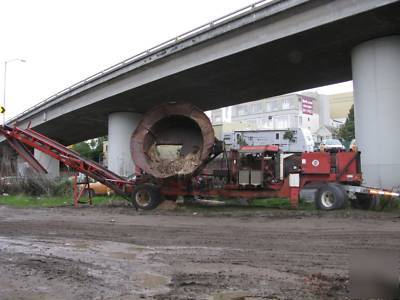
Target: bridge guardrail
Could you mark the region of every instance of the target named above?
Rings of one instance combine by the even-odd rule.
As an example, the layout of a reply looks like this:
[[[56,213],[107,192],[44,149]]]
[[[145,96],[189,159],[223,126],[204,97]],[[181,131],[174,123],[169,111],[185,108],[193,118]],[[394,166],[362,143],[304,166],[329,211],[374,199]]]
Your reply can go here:
[[[282,1],[283,0],[262,0],[240,9],[193,29],[168,40],[142,52],[109,67],[82,80],[56,93],[42,101],[29,108],[7,121],[7,123],[13,122],[22,116],[54,100],[55,99],[91,82],[98,78],[109,74],[125,66],[136,62],[144,58],[166,49],[171,46],[187,40],[199,34],[203,33],[216,27],[216,26],[220,26],[242,16]]]

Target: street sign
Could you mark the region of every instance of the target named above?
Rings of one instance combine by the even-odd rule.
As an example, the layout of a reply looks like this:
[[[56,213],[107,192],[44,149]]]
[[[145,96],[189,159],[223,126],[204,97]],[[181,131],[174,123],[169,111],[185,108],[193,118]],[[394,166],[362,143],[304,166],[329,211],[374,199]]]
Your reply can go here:
[[[3,114],[4,114],[6,110],[5,109],[3,106],[0,106],[0,113]]]

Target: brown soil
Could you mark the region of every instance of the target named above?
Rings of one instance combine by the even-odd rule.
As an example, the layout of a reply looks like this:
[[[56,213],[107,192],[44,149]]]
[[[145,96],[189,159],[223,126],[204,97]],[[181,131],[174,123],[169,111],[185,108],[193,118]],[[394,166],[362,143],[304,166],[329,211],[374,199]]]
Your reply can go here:
[[[348,211],[326,214],[277,210],[252,210],[210,211],[193,209],[146,212],[137,212],[130,208],[122,207],[91,208],[17,209],[2,206],[0,210],[0,299],[236,299],[341,299],[347,296],[349,255],[353,249],[368,248],[400,249],[400,219],[397,213],[363,213]]]

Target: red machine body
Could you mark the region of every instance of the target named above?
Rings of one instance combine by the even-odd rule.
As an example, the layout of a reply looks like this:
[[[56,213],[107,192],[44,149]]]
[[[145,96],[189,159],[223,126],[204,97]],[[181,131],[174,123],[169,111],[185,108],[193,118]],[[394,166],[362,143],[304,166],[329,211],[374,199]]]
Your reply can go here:
[[[331,171],[331,153],[323,152],[312,152],[308,153],[303,153],[301,159],[302,157],[302,173],[305,174],[329,174]]]
[[[309,184],[337,182],[358,186],[362,181],[362,175],[360,171],[360,154],[356,152],[341,152],[337,153],[317,152],[287,155],[280,152],[277,146],[265,145],[267,146],[243,146],[238,150],[232,150],[227,154],[226,167],[221,169],[221,161],[217,161],[208,165],[201,174],[189,180],[179,179],[162,184],[162,194],[173,196],[181,195],[211,197],[215,196],[226,197],[244,198],[248,199],[257,198],[283,197],[291,199],[292,206],[297,208],[300,190]],[[216,178],[220,178],[220,181],[216,183]]]
[[[362,176],[360,162],[360,152],[339,152],[335,153],[323,152],[310,152],[308,153],[302,153],[301,158],[301,172],[304,176],[303,177],[308,180],[310,175],[313,180],[324,180],[331,183],[332,181],[346,183],[350,183],[356,185],[360,185],[362,181]]]
[[[69,166],[75,170],[95,179],[106,185],[120,195],[129,199],[141,186],[152,186],[151,189],[157,189],[157,193],[166,198],[173,199],[178,196],[225,197],[230,197],[250,199],[258,198],[285,197],[290,199],[293,209],[298,206],[299,194],[300,190],[311,184],[325,184],[334,183],[349,187],[359,187],[362,182],[362,176],[360,168],[360,152],[340,152],[336,153],[320,152],[315,152],[296,154],[286,154],[281,152],[277,146],[270,145],[260,146],[244,146],[237,150],[224,151],[221,147],[214,146],[214,151],[204,163],[204,167],[189,176],[178,176],[166,178],[155,178],[143,173],[139,174],[135,180],[127,180],[96,163],[81,157],[78,153],[31,129],[21,129],[14,127],[0,126],[0,134],[4,135],[11,146],[39,172],[45,172],[44,168],[34,158],[28,147],[37,149]],[[377,193],[384,192],[373,190]],[[360,193],[359,188],[356,192]]]

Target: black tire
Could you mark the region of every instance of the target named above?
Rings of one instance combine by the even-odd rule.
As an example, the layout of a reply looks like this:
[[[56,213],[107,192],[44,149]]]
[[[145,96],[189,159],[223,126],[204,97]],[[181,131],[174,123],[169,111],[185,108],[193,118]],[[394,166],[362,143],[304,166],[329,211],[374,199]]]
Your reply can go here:
[[[378,202],[379,202],[377,197],[373,195],[363,194],[356,194],[356,199],[354,199],[351,201],[351,205],[353,208],[366,210],[370,210],[374,209],[378,206]]]
[[[342,189],[340,185],[336,184],[328,183],[330,184],[325,184],[321,186],[318,190],[316,194],[316,207],[321,210],[329,211],[332,210],[345,208],[347,205],[348,197],[346,192]]]
[[[162,199],[159,191],[158,187],[153,184],[145,183],[147,184],[142,184],[136,187],[135,188],[132,193],[132,201],[135,206],[141,209],[146,210],[150,210],[156,208],[160,203]]]

